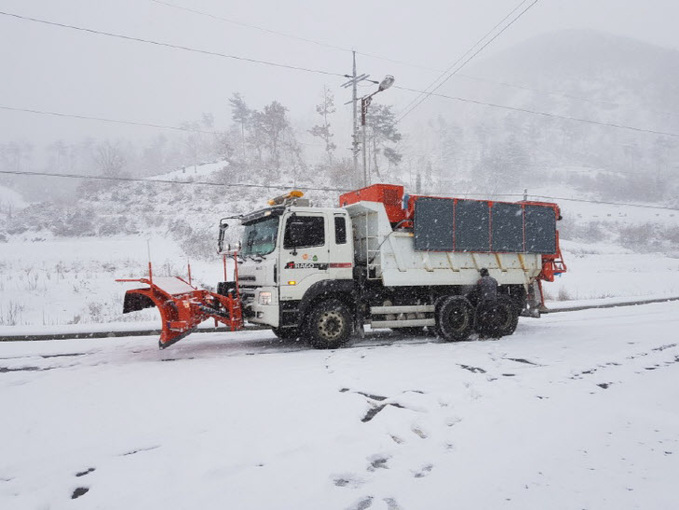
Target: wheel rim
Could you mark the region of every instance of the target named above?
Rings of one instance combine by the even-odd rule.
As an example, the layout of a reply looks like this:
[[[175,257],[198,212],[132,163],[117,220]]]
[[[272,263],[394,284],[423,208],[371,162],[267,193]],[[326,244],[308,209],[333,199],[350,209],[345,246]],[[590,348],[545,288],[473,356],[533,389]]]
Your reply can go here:
[[[317,330],[320,336],[326,340],[331,341],[340,337],[344,328],[344,321],[342,316],[340,313],[333,311],[329,311],[322,314],[317,325]]]
[[[462,306],[455,306],[448,315],[447,319],[447,323],[449,327],[452,331],[459,332],[464,330],[468,326],[469,322],[469,318],[464,307]]]

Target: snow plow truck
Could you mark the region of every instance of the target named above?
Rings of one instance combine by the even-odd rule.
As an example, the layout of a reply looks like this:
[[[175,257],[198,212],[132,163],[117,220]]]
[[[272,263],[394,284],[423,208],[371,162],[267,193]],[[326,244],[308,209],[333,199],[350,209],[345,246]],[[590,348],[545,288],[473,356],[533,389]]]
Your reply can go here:
[[[373,328],[389,328],[409,334],[432,331],[444,341],[462,341],[474,334],[496,338],[514,333],[520,315],[537,316],[544,305],[541,283],[567,271],[560,252],[557,222],[561,217],[559,206],[553,203],[524,201],[505,202],[404,194],[404,186],[377,184],[340,195],[337,208],[314,207],[298,190],[270,199],[268,207],[220,221],[218,249],[224,260],[224,281],[226,277],[227,257],[235,262],[233,280],[218,283],[216,292],[199,289],[179,277],[153,277],[150,264],[148,278],[133,279],[146,287],[126,291],[124,313],[156,305],[163,321],[159,345],[164,349],[188,335],[204,320],[213,319],[234,331],[253,325],[269,327],[281,339],[301,338],[316,348],[338,348],[367,325]],[[482,268],[486,268],[499,284],[497,300],[481,301],[476,285]],[[237,219],[243,227],[242,240],[234,246],[224,244],[228,222]]]

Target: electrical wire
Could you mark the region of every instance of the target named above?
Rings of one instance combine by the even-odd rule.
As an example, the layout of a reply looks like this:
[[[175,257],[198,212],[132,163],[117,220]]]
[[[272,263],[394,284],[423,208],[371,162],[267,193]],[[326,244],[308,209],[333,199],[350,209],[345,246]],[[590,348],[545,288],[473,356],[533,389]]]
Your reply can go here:
[[[297,188],[295,185],[264,185],[248,183],[234,183],[234,184],[205,181],[187,180],[178,180],[147,178],[141,178],[117,176],[93,176],[89,175],[68,173],[60,174],[54,174],[45,172],[0,170],[0,174],[26,176],[48,177],[93,180],[99,180],[117,182],[140,182],[152,184],[156,183],[165,184],[194,185],[234,188],[273,189],[283,190]],[[353,191],[350,189],[333,188],[323,187],[313,187],[301,186],[302,189],[314,191],[333,192],[342,192]]]
[[[482,51],[515,23],[529,10],[537,4],[539,0],[535,0],[522,11],[498,32],[475,51],[465,60],[468,54],[474,50],[485,39],[507,20],[510,16],[524,5],[527,0],[523,0],[473,46],[451,66],[447,69],[445,73],[432,83],[426,90],[424,97],[415,100],[415,104],[406,106],[405,110],[396,121],[399,122],[409,114],[429,97]]]
[[[246,62],[311,73],[329,76],[344,77],[344,74],[309,68],[238,56],[209,50],[205,50],[176,44],[159,42],[159,41],[109,32],[62,23],[55,22],[8,12],[0,11],[0,15],[4,16],[41,24],[115,38],[174,49],[241,61]]]
[[[228,23],[234,25],[260,31],[266,33],[283,37],[290,39],[313,44],[323,47],[337,50],[345,52],[351,52],[352,50],[347,48],[291,34],[270,29],[264,27],[235,20],[196,9],[187,7],[161,0],[148,0],[154,3],[197,15]]]
[[[628,203],[609,201],[593,200],[563,197],[557,197],[545,195],[541,195],[514,193],[500,193],[488,194],[466,193],[464,197],[478,197],[479,199],[500,198],[506,198],[517,197],[523,199],[525,195],[530,199],[540,199],[556,201],[562,201],[593,204],[598,205],[606,205],[649,209],[660,210],[679,211],[679,208],[664,206],[659,206],[644,204]]]
[[[256,30],[267,33],[348,53],[354,52],[358,55],[437,73],[445,75],[465,56],[486,37],[518,9],[528,0],[523,0],[480,40],[455,63],[446,70],[436,69],[429,66],[412,63],[368,52],[359,51],[336,45],[275,30],[252,24],[242,22],[232,19],[176,4],[162,0],[148,0],[154,3],[235,25]],[[620,107],[620,104],[610,101],[593,100],[563,93],[537,89],[521,84],[514,84],[509,82],[492,80],[459,73],[459,68],[454,75],[465,79],[528,91],[538,94],[545,94],[588,103],[609,106]],[[655,113],[667,116],[677,116],[669,112],[656,110]]]
[[[28,21],[86,32],[172,48],[267,65],[308,72],[340,77],[344,78],[343,74],[305,68],[241,57],[215,52],[133,37],[48,21],[0,11],[0,15],[12,17]],[[424,91],[395,85],[394,88],[426,95],[421,100],[396,120],[400,121],[417,107],[427,98],[432,96],[525,113],[598,125],[670,137],[679,137],[679,134],[639,128],[620,124],[608,123],[531,110],[524,108],[513,107],[441,94],[434,93],[452,74],[431,91]],[[42,111],[16,107],[0,106],[0,108],[7,110],[21,111],[38,114],[93,120],[122,124],[195,132],[216,133],[162,125],[130,121],[126,121],[55,112]],[[468,62],[540,0],[535,0],[488,42],[472,55],[463,65]],[[524,1],[511,12],[513,12],[526,2]],[[305,145],[316,145],[310,144],[299,142]]]
[[[162,0],[148,0],[157,4],[191,13],[201,16],[225,22],[234,25],[260,31],[266,33],[323,47],[348,53],[354,52],[358,55],[420,69],[435,72],[442,72],[427,66],[406,62],[372,53],[359,51],[325,42],[303,37],[288,33],[271,29],[264,27],[239,21],[192,8],[183,6]]]
[[[315,187],[284,185],[267,185],[247,183],[237,183],[233,184],[190,180],[173,180],[167,179],[101,176],[95,176],[69,173],[63,174],[55,174],[44,172],[0,170],[0,174],[24,176],[45,177],[91,180],[98,180],[118,182],[139,182],[151,184],[157,183],[164,184],[208,186],[234,188],[288,190],[294,188],[300,188],[311,191],[334,192],[349,192],[355,190],[349,188]],[[536,195],[528,194],[529,197],[549,200],[574,202],[648,209],[679,211],[679,208],[641,204],[593,200],[543,195]],[[524,197],[524,194],[516,193],[496,193],[494,194],[469,194],[465,196],[478,196],[486,199],[500,197]]]
[[[4,105],[0,105],[0,109],[4,110],[11,111],[68,118],[73,118],[83,120],[91,120],[110,123],[147,127],[205,134],[217,135],[222,134],[217,132],[166,125],[142,122],[131,121],[112,119],[100,117],[74,114],[70,114],[58,112],[8,106]]]
[[[0,110],[3,110],[41,115],[52,116],[64,118],[72,118],[82,120],[89,120],[110,123],[143,127],[172,130],[185,132],[220,136],[224,134],[223,132],[205,130],[151,123],[114,119],[99,117],[50,111],[16,107],[12,107],[4,105],[0,105]],[[325,144],[319,144],[297,141],[296,143],[302,145],[318,147],[325,147]]]
[[[515,107],[465,98],[437,93],[429,93],[429,95],[436,97],[468,103],[507,110],[557,119],[579,122],[595,125],[609,127],[662,136],[673,137],[679,138],[679,134],[675,133],[654,130],[619,124],[580,118],[563,115],[524,108]],[[423,91],[395,85],[392,87],[398,89],[415,93],[420,93]]]
[[[492,28],[460,57],[443,71],[439,71],[440,76],[421,93],[422,94],[409,102],[403,110],[406,111],[417,102],[419,98],[425,95],[429,89],[435,85],[447,75],[452,70],[485,39],[494,31],[528,0],[523,0]]]

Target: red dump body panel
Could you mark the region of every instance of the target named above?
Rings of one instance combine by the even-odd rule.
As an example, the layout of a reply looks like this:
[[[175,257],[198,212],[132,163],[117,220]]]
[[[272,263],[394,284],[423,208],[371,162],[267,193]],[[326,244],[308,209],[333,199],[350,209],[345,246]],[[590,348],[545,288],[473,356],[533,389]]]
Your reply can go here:
[[[360,202],[360,201],[379,202],[384,204],[390,223],[397,223],[403,220],[407,219],[407,212],[403,207],[404,187],[398,185],[376,184],[371,186],[352,191],[341,195],[339,202],[340,207]]]

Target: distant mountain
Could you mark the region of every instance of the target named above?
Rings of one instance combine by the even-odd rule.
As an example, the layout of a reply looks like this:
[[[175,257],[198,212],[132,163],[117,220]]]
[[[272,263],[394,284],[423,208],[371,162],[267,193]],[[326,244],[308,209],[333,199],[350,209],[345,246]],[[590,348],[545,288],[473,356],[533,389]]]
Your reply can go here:
[[[562,95],[571,97],[574,106],[579,98],[592,109],[581,109],[582,113],[607,114],[620,119],[635,119],[652,121],[652,125],[638,127],[657,128],[679,127],[679,116],[676,112],[679,105],[679,51],[663,48],[629,38],[588,30],[567,30],[535,37],[469,68],[469,73],[475,76],[524,85],[547,93],[553,92],[555,97]]]
[[[410,138],[415,152],[428,154],[433,176],[456,187],[485,191],[483,183],[501,181],[503,189],[531,188],[538,178],[546,176],[567,181],[572,176],[555,170],[565,167],[593,168],[592,181],[585,185],[611,198],[671,201],[679,188],[678,174],[679,150],[679,52],[623,37],[587,30],[567,30],[535,37],[465,68],[439,91],[443,94],[479,102],[452,101],[432,98],[416,117],[418,124],[428,123],[428,134],[420,139]],[[664,136],[643,131],[667,132],[678,136]],[[601,180],[601,169],[610,177]],[[637,129],[624,129],[610,124]],[[589,121],[568,120],[562,117]]]

